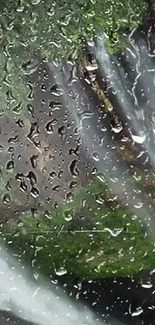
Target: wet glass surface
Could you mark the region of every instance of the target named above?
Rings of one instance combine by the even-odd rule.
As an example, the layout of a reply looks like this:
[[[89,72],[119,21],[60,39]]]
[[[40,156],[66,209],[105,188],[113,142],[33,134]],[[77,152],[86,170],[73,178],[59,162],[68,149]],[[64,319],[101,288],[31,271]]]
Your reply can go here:
[[[155,324],[155,197],[155,17],[155,0],[105,0],[68,1],[33,0],[7,1],[1,0],[0,6],[0,197],[0,324],[74,325],[96,325],[139,324],[150,325]]]

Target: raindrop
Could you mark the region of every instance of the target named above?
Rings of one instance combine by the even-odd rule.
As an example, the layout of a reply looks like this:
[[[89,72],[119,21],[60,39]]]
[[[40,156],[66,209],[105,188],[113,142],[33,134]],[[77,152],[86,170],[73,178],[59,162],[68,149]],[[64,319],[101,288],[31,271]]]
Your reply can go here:
[[[4,151],[4,148],[1,144],[0,146],[0,150],[1,152]]]
[[[24,123],[22,119],[18,119],[16,123],[19,127],[23,128],[24,127]]]
[[[14,168],[14,162],[15,161],[11,160],[7,162],[6,169],[10,171],[12,171]]]
[[[58,134],[59,134],[61,138],[63,138],[66,132],[65,127],[66,126],[62,126],[58,128]]]
[[[58,185],[54,186],[54,188],[53,186],[52,191],[57,192],[60,190],[60,186]]]
[[[78,184],[76,183],[78,182],[72,181],[69,183],[69,188],[72,189],[76,187],[77,187]]]
[[[27,109],[29,113],[30,113],[33,118],[35,117],[34,110],[35,112],[34,107],[33,105],[29,103],[27,106]]]
[[[39,188],[33,187],[32,188],[30,192],[31,196],[35,198],[37,198],[38,197],[40,193],[38,189]]]
[[[138,307],[136,311],[131,313],[131,316],[136,317],[143,313],[143,310],[140,306],[139,309]]]
[[[34,5],[36,5],[40,3],[40,0],[31,0],[31,3]]]
[[[27,176],[28,180],[29,179],[32,186],[36,184],[37,183],[37,179],[35,174],[31,171],[30,171]]]
[[[152,286],[152,283],[148,283],[144,284],[141,284],[142,287],[147,289],[152,288],[153,284]]]
[[[57,122],[54,118],[53,120],[49,121],[46,125],[45,127],[48,134],[52,134],[54,130],[53,127],[53,126],[57,124]]]
[[[30,160],[31,164],[34,169],[37,167],[37,161],[38,155],[32,155],[30,158]]]
[[[55,171],[53,171],[49,173],[49,175],[51,178],[55,178],[57,175]]]
[[[5,204],[9,204],[11,202],[11,198],[9,193],[5,193],[2,198],[2,199]]]
[[[54,269],[56,270],[55,271],[56,275],[61,276],[65,275],[67,272],[62,266],[59,270]]]
[[[8,149],[8,153],[9,151],[10,153],[14,151],[14,147],[9,147]]]
[[[93,160],[97,161],[97,163],[100,159],[100,156],[98,152],[93,152],[92,155]]]
[[[112,131],[117,134],[118,133],[119,133],[123,130],[123,126],[122,125],[118,125],[114,127],[112,127]]]
[[[77,160],[73,160],[69,166],[69,170],[71,174],[73,177],[77,177],[79,174],[78,165],[78,161]]]
[[[8,143],[15,143],[19,142],[19,136],[17,135],[14,137],[12,137],[8,139]]]
[[[92,72],[90,71],[94,71],[98,69],[98,65],[88,65],[90,66],[86,66],[87,71]]]
[[[143,206],[143,202],[140,202],[136,204],[135,203],[134,207],[139,209],[140,208]]]
[[[145,141],[146,137],[146,135],[138,136],[131,134],[133,141],[137,143],[141,144]]]
[[[61,169],[58,173],[58,178],[61,179],[63,175],[63,171]]]
[[[26,185],[24,180],[22,179],[20,183],[20,189],[24,192],[28,191],[27,190],[27,185]]]
[[[72,192],[68,192],[66,195],[66,201],[69,203],[73,202],[74,198],[74,194]]]
[[[63,89],[59,86],[55,84],[56,85],[52,86],[50,90],[51,94],[53,94],[55,96],[59,96],[63,95]]]

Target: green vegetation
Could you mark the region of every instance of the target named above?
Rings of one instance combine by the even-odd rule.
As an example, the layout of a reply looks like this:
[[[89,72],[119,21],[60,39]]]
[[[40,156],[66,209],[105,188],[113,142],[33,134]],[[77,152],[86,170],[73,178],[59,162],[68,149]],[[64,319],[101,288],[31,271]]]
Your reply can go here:
[[[26,104],[28,99],[29,87],[24,84],[26,77],[24,77],[32,67],[35,57],[35,66],[40,57],[46,57],[50,60],[54,58],[59,59],[70,57],[77,57],[86,39],[104,33],[106,34],[106,38],[110,48],[115,51],[119,48],[122,41],[122,29],[128,31],[142,23],[143,18],[147,10],[147,5],[145,0],[129,0],[108,0],[104,1],[100,0],[77,0],[73,1],[65,0],[64,1],[58,0],[53,1],[47,0],[22,0],[18,1],[10,0],[0,2],[0,42],[1,46],[0,57],[0,90],[1,102],[0,113],[3,114],[12,111],[17,114],[21,113]]]
[[[94,179],[86,188],[78,188],[75,193],[74,202],[63,204],[57,209],[52,212],[39,213],[34,215],[30,214],[19,220],[13,220],[4,225],[2,232],[2,238],[8,248],[17,254],[19,259],[36,272],[41,272],[48,276],[56,273],[60,275],[66,272],[70,272],[74,275],[89,278],[95,278],[111,276],[125,276],[135,274],[143,270],[151,269],[154,265],[155,257],[154,244],[147,236],[138,217],[128,212],[114,199],[114,195],[108,188],[105,180],[102,177]]]

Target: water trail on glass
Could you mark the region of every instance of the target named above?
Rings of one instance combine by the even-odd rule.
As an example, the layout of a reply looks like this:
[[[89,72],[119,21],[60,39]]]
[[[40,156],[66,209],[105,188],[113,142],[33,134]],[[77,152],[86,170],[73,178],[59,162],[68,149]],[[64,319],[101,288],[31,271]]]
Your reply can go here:
[[[89,308],[69,298],[60,287],[51,283],[40,276],[36,281],[32,281],[32,277],[28,276],[25,268],[19,265],[18,261],[6,252],[4,248],[0,248],[0,310],[4,310],[10,312],[24,320],[40,325],[101,325],[106,323],[101,322]]]

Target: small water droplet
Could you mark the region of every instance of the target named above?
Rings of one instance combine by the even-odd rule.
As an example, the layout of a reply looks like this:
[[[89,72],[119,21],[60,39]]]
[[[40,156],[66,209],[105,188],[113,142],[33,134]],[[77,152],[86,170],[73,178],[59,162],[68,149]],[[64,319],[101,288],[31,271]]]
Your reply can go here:
[[[2,199],[5,204],[9,204],[11,202],[11,198],[9,193],[5,193],[2,198]]]
[[[143,206],[143,202],[140,202],[134,205],[134,207],[138,209],[139,209]]]
[[[50,90],[51,94],[55,96],[59,96],[63,95],[63,90],[60,86],[55,84],[55,85],[52,86]]]
[[[30,181],[30,183],[32,186],[36,184],[37,183],[37,179],[35,174],[31,171],[30,171],[27,176],[27,177]]]
[[[54,127],[57,123],[56,119],[54,119],[50,121],[45,125],[46,130],[48,134],[52,134],[54,130]]]
[[[34,169],[37,167],[37,161],[38,155],[32,155],[30,158],[30,160],[31,164]]]
[[[14,162],[15,161],[11,160],[7,162],[6,169],[10,171],[12,171],[14,168]]]
[[[73,177],[77,177],[79,174],[78,165],[78,161],[77,160],[73,160],[69,166],[69,170],[71,174]]]
[[[22,179],[20,183],[20,186],[19,186],[22,191],[25,192],[27,191],[27,186],[24,180]]]
[[[97,163],[100,159],[100,156],[98,152],[93,152],[92,155],[93,160],[97,161]]]
[[[67,273],[66,269],[65,269],[62,267],[58,270],[55,269],[55,271],[56,275],[61,276],[65,275]]]
[[[72,192],[68,192],[66,195],[66,201],[69,203],[73,202],[74,198],[74,194]]]
[[[39,196],[40,192],[39,192],[38,188],[34,187],[32,187],[30,193],[32,197],[37,198]]]

